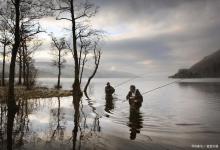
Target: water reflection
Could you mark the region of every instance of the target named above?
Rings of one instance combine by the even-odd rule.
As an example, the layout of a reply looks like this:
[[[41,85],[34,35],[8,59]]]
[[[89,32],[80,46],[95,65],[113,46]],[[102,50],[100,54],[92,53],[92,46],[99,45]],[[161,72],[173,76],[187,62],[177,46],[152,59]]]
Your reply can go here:
[[[59,141],[63,141],[64,137],[64,132],[66,128],[65,129],[64,123],[65,125],[64,119],[65,119],[64,115],[65,115],[61,110],[61,106],[60,97],[58,97],[57,100],[57,109],[51,109],[51,113],[50,111],[52,117],[51,121],[50,125],[51,123],[51,130],[52,128],[51,137],[51,141],[57,140]],[[61,123],[62,121],[63,125]]]
[[[106,101],[105,106],[105,110],[107,113],[111,113],[111,112],[114,108],[114,99],[112,95],[106,95],[105,99]],[[109,117],[109,115],[105,115],[108,117]]]
[[[7,109],[6,111],[6,106],[2,103],[0,103],[1,107],[0,108],[1,109],[0,112],[1,113],[0,116],[0,139],[1,147],[0,145],[1,148],[0,149],[3,149],[3,146],[4,138],[6,130],[5,131],[6,127],[6,118],[5,120],[7,113],[6,114]]]
[[[16,103],[15,105],[12,100],[12,103],[10,100],[7,105],[8,105],[7,118],[7,148],[8,150],[12,150],[14,141],[12,140],[14,140],[13,137],[13,128],[15,116],[17,111],[17,108]]]
[[[76,144],[78,131],[79,121],[80,114],[79,113],[79,107],[80,97],[76,97],[74,98],[73,96],[73,103],[75,112],[74,115],[74,127],[72,131],[72,136],[73,150],[77,149],[76,148]]]
[[[28,107],[28,101],[27,99],[23,100],[25,99],[19,99],[18,104],[19,111],[18,112],[16,117],[15,118],[14,137],[16,146],[20,147],[20,146],[24,145],[24,136],[29,130],[29,121],[30,123],[28,116],[29,112]]]
[[[7,131],[10,132],[12,140],[12,147],[16,149],[59,149],[58,145],[61,144],[60,147],[70,149],[85,149],[86,145],[84,143],[93,143],[95,139],[100,135],[97,134],[101,132],[100,121],[99,122],[100,115],[97,113],[92,100],[87,100],[88,105],[84,106],[81,97],[74,97],[72,104],[74,111],[71,112],[72,108],[69,109],[65,103],[64,107],[60,106],[66,102],[61,102],[61,100],[58,96],[58,98],[49,99],[45,100],[37,99],[34,100],[20,99],[17,101],[18,111],[14,116],[12,124],[9,125],[14,127]],[[7,123],[8,111],[6,103],[0,103],[0,149],[6,149],[7,143],[7,135],[6,137],[7,129]]]
[[[91,131],[95,132],[93,133],[100,132],[101,131],[100,122],[99,120],[100,116],[97,112],[96,109],[96,107],[94,107],[93,102],[91,100],[87,100],[88,102],[89,107],[91,108],[93,113],[95,116],[91,127]]]
[[[89,125],[88,126],[87,117],[88,117],[86,113],[83,110],[83,105],[81,97],[73,97],[73,103],[75,112],[74,115],[74,127],[72,131],[72,138],[71,136],[73,146],[72,147],[73,150],[77,149],[81,149],[83,145],[83,142],[94,142],[95,137],[97,137],[97,135],[101,130],[99,119],[100,117],[98,113],[97,114],[96,109],[93,105],[93,102],[89,99],[87,99],[88,103],[88,105],[91,109],[93,113],[95,115],[91,124]],[[92,141],[89,141],[90,140]]]
[[[154,138],[152,135],[163,136],[162,139],[169,139],[184,142],[184,145],[190,145],[192,140],[198,143],[213,142],[213,140],[219,142],[219,105],[220,89],[218,84],[208,83],[203,84],[197,83],[180,83],[163,89],[157,93],[148,96],[146,101],[143,102],[143,106],[139,105],[130,105],[114,99],[112,96],[105,97],[105,101],[102,98],[104,94],[100,94],[100,90],[103,90],[103,85],[100,85],[98,90],[93,90],[98,93],[95,97],[99,97],[98,99],[88,100],[81,98],[72,98],[74,97],[31,100],[18,100],[17,103],[19,110],[15,117],[13,131],[10,131],[13,136],[13,147],[16,149],[92,149],[98,149],[96,145],[106,148],[108,146],[113,149],[114,144],[124,145],[130,148],[129,144],[134,143],[139,143],[139,140],[145,140],[147,134]],[[6,135],[7,131],[7,107],[6,103],[0,103],[0,149],[6,149],[6,145],[7,139]],[[111,135],[115,135],[125,139],[129,138],[137,141],[135,142],[119,140]],[[118,98],[125,96],[126,92],[117,90]],[[113,112],[114,109],[114,114],[111,114],[111,118],[104,117],[100,118],[103,114],[108,114]],[[180,140],[179,136],[185,136],[190,141]],[[141,88],[145,86],[147,82],[143,82]]]
[[[100,109],[95,104],[95,100],[85,100],[80,97],[74,97],[62,98],[58,98],[48,99],[40,99],[34,100],[21,99],[16,102],[19,108],[19,112],[15,115],[13,132],[11,131],[13,138],[13,147],[16,149],[62,149],[96,149],[99,141],[100,133],[102,129],[100,125],[100,112],[96,109]],[[131,139],[135,139],[137,133],[139,133],[142,126],[142,116],[140,112],[140,107],[132,107],[131,105],[130,109],[129,126],[131,133]],[[6,145],[4,145],[6,141],[6,137],[4,134],[6,130],[7,109],[5,104],[1,104],[0,110],[1,114],[0,127],[1,130],[0,135],[1,145],[0,149],[6,149]],[[114,102],[113,97],[106,97],[106,111],[111,111],[114,107]]]
[[[136,139],[136,135],[139,133],[140,133],[141,128],[143,128],[143,117],[141,112],[140,111],[141,105],[142,105],[141,103],[143,102],[140,102],[136,103],[130,103],[130,109],[129,120],[128,127],[130,127],[130,138],[131,140],[135,140]]]
[[[220,83],[216,82],[218,83],[201,82],[181,82],[177,84],[180,86],[178,87],[185,88],[192,88],[202,93],[207,94],[219,94],[218,96],[220,96],[220,90],[219,86],[220,88]]]
[[[5,143],[7,140],[7,149],[10,149],[19,147],[23,145],[24,145],[24,138],[25,134],[29,131],[29,120],[28,115],[32,109],[28,109],[28,100],[26,99],[19,99],[17,102],[16,108],[9,105],[10,107],[7,108],[5,103],[1,103],[1,110],[0,129],[1,148],[6,150],[6,143]],[[6,137],[6,133],[7,131],[7,135]]]

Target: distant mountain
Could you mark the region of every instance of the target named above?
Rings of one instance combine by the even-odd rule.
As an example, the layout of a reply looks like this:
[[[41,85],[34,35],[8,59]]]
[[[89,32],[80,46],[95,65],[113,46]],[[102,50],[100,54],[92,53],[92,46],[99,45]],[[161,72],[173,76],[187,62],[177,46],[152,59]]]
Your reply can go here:
[[[53,63],[49,62],[36,62],[35,65],[38,70],[38,77],[43,78],[50,78],[57,77],[58,71],[56,67],[51,65]],[[135,75],[130,73],[119,71],[102,70],[98,70],[98,71],[95,77],[98,78],[127,78],[136,77]],[[62,68],[62,73],[61,77],[66,78],[73,78],[74,76],[74,65],[68,64],[67,63],[63,69]],[[92,72],[92,69],[86,68],[84,70],[84,76],[82,77],[89,77]],[[8,76],[9,64],[6,64],[6,77]],[[1,77],[2,63],[2,62],[0,62],[0,75]],[[18,66],[16,66],[16,70],[18,70]]]
[[[53,63],[49,62],[36,62],[35,65],[38,70],[38,76],[41,77],[57,77],[58,71],[56,67],[51,65]],[[102,70],[98,70],[98,71],[95,77],[98,78],[125,78],[136,77],[136,76],[130,73],[119,71]],[[66,64],[64,68],[62,70],[62,74],[61,76],[66,78],[70,78],[74,77],[74,65],[68,64]],[[91,74],[93,70],[89,68],[85,68],[84,71],[84,76],[82,77],[89,77]]]
[[[170,77],[174,78],[205,78],[207,77],[212,78],[216,78],[220,77],[220,50],[219,50],[214,53],[208,56],[207,56],[197,63],[193,65],[193,66],[188,69],[181,69],[174,75]]]

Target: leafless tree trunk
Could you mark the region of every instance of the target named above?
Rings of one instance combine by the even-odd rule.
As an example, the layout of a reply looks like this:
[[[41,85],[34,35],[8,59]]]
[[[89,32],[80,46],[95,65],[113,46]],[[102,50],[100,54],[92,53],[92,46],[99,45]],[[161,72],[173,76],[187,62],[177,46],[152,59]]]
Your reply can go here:
[[[23,49],[19,48],[19,57],[18,55],[19,59],[19,62],[18,60],[19,66],[19,74],[18,85],[21,85],[22,83],[22,50]]]
[[[7,0],[7,5],[5,8],[1,8],[0,11],[0,17],[6,22],[10,29],[9,32],[12,34],[14,38],[12,44],[11,56],[9,72],[9,82],[7,100],[8,113],[7,116],[7,149],[10,150],[12,149],[13,142],[12,139],[13,124],[15,115],[18,109],[16,108],[18,108],[16,104],[14,85],[15,83],[15,67],[17,55],[20,45],[24,38],[22,37],[21,30],[21,22],[32,23],[30,30],[33,31],[34,25],[33,20],[35,19],[39,19],[43,14],[44,16],[45,12],[40,11],[43,6],[42,0],[35,1],[29,0]],[[29,37],[33,35],[33,33],[31,33],[27,35],[29,36]]]
[[[82,61],[82,65],[80,75],[80,84],[81,84],[84,71],[84,68],[87,60],[86,57],[87,59],[87,54],[89,53],[85,52],[84,51],[84,56]]]
[[[40,47],[42,43],[38,41],[36,41],[31,44],[32,46],[27,47],[27,45],[26,41],[24,41],[25,49],[23,57],[24,57],[23,59],[23,63],[25,67],[25,71],[24,76],[26,89],[29,90],[33,87],[35,83],[35,79],[37,74],[37,71],[34,65],[33,56],[32,56],[36,50]]]
[[[62,87],[60,82],[61,74],[61,70],[64,66],[64,64],[66,61],[64,57],[68,54],[67,51],[67,46],[65,38],[61,38],[59,39],[55,38],[52,34],[51,36],[52,40],[51,47],[52,47],[51,51],[51,55],[53,56],[52,62],[53,60],[53,66],[57,66],[58,70],[58,78],[57,85],[55,86],[58,90],[59,89]]]
[[[6,50],[6,45],[4,45],[3,52],[3,58],[2,71],[2,86],[5,86],[5,64]]]
[[[77,96],[82,94],[81,93],[79,78],[79,68],[78,59],[77,44],[76,29],[76,21],[75,17],[74,4],[74,0],[70,0],[71,4],[70,3],[71,8],[70,6],[71,10],[70,8],[71,12],[72,24],[72,29],[73,45],[73,52],[74,56],[73,54],[75,65],[75,79],[73,85],[73,94]]]
[[[7,123],[8,123],[7,128],[7,148],[8,150],[12,150],[13,141],[12,140],[12,135],[14,118],[17,111],[17,106],[15,100],[14,85],[15,69],[15,65],[17,53],[20,45],[20,0],[15,0],[13,4],[14,4],[15,12],[15,33],[14,42],[11,54],[11,59],[9,75],[9,80],[8,95],[8,99],[7,104],[8,108]]]
[[[59,65],[58,65],[58,70],[60,71],[58,72],[58,81],[57,81],[57,87],[58,89],[61,87],[61,84],[60,84],[60,77],[61,77],[61,64],[59,63]],[[59,62],[61,61],[61,58],[59,57]],[[59,51],[59,56],[60,56],[60,51]]]
[[[93,72],[90,77],[89,77],[87,82],[84,88],[84,92],[85,96],[89,99],[89,97],[87,93],[87,89],[91,81],[94,77],[98,69],[100,63],[101,55],[101,51],[99,50],[97,50],[97,43],[95,43],[94,50],[93,49],[94,55],[94,61],[95,67]]]
[[[6,51],[8,46],[11,44],[11,34],[10,36],[8,32],[9,28],[6,21],[2,20],[1,19],[0,26],[1,33],[0,36],[0,42],[3,46],[3,50],[2,54],[3,58],[2,71],[2,73],[1,86],[5,86],[5,61],[7,60],[5,60],[7,53]]]
[[[25,66],[26,58],[26,48],[27,50],[26,45],[22,44],[22,58],[23,64],[22,62],[23,68],[22,66],[23,70],[22,73],[23,81],[23,85],[26,85],[26,64]]]
[[[82,93],[80,85],[80,66],[79,59],[80,57],[78,53],[78,46],[77,46],[79,30],[78,31],[78,27],[81,23],[82,24],[86,23],[86,19],[90,18],[95,15],[97,11],[97,7],[95,7],[95,5],[86,0],[67,0],[69,1],[63,0],[59,0],[55,1],[57,2],[52,8],[52,10],[59,11],[59,12],[56,19],[59,20],[66,20],[70,21],[72,25],[71,29],[72,35],[72,42],[71,42],[73,45],[70,49],[73,55],[74,63],[74,69],[75,67],[74,75],[75,81],[74,79],[73,88],[73,96],[82,96]],[[67,13],[69,13],[71,17],[61,17],[61,15]]]
[[[30,83],[29,78],[30,71],[29,64],[30,66],[29,62],[26,62],[26,67],[27,71],[26,76],[26,82],[27,80],[26,85],[26,87],[29,91],[30,87]]]

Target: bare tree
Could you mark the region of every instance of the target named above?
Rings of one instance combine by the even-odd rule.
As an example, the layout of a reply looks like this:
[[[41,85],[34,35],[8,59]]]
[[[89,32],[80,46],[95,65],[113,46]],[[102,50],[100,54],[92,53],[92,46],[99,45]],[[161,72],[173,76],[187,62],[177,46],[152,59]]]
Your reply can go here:
[[[7,123],[7,149],[10,150],[12,149],[12,134],[14,118],[16,113],[18,109],[17,105],[16,105],[14,88],[15,72],[15,66],[17,54],[18,53],[21,41],[21,20],[25,20],[27,21],[34,18],[38,19],[44,15],[46,13],[41,9],[44,7],[42,7],[44,3],[42,3],[43,0],[34,1],[32,0],[6,0],[7,6],[3,8],[0,9],[0,20],[4,20],[7,24],[10,29],[14,39],[12,41],[11,59],[10,63],[9,76],[8,97],[7,104],[8,108]]]
[[[6,55],[10,52],[6,51],[8,46],[11,45],[11,38],[12,38],[8,30],[9,30],[9,28],[7,24],[4,20],[0,20],[0,34],[1,32],[0,38],[0,42],[3,46],[3,50],[2,54],[3,58],[2,69],[2,73],[1,86],[5,86],[5,65],[6,59],[5,61]]]
[[[25,49],[24,56],[23,56],[25,59],[23,61],[25,68],[26,68],[25,71],[24,77],[26,81],[25,85],[27,90],[29,90],[35,85],[36,79],[35,81],[37,74],[37,70],[34,65],[34,62],[33,57],[34,53],[42,44],[42,42],[37,40],[33,41],[32,40],[31,44],[25,43]]]
[[[92,79],[95,75],[98,69],[100,63],[101,55],[101,50],[99,46],[99,43],[103,36],[104,32],[99,30],[95,30],[93,29],[88,25],[80,25],[82,26],[78,27],[79,32],[78,36],[80,40],[80,42],[78,43],[80,50],[79,60],[80,70],[80,83],[81,85],[84,69],[88,60],[87,56],[90,54],[94,56],[95,67],[93,71],[91,76],[88,79],[86,84],[84,88],[84,93],[87,98],[89,98],[87,94],[87,89]]]
[[[18,56],[17,61],[18,59],[17,63],[19,64],[19,74],[18,81],[18,85],[21,85],[22,83],[22,47],[20,47],[18,53],[18,54],[17,58]]]
[[[25,85],[26,87],[27,83],[28,85],[26,77],[27,71],[26,65],[27,59],[28,56],[29,58],[31,53],[32,54],[34,49],[34,51],[42,44],[38,42],[40,40],[34,40],[37,39],[37,34],[44,32],[41,28],[40,24],[39,24],[38,20],[36,21],[37,16],[33,16],[33,17],[28,20],[27,20],[24,18],[21,23],[21,43],[19,53],[19,57],[18,61],[19,65],[19,84],[21,81],[22,76],[23,78],[23,85]],[[34,43],[32,47],[31,46],[27,46],[28,44],[29,43]],[[29,51],[31,52],[28,52]]]
[[[6,6],[11,8],[9,9],[7,9],[1,10],[1,19],[5,20],[8,24],[8,26],[11,26],[11,23],[9,24],[8,22],[13,22],[14,26],[12,27],[11,27],[14,33],[14,38],[11,55],[11,59],[9,75],[9,80],[8,97],[7,104],[8,108],[7,123],[7,149],[10,150],[12,149],[12,134],[14,118],[17,111],[17,108],[15,100],[14,89],[14,83],[15,69],[15,65],[16,57],[20,44],[20,12],[20,5],[21,1],[20,0],[17,0],[13,1],[7,1],[8,6]],[[9,19],[9,14],[11,15]],[[13,9],[13,13],[12,11]]]
[[[87,56],[89,52],[87,52],[89,51],[85,49],[82,53],[84,54],[82,61],[82,65],[80,75],[80,84],[81,84],[84,71],[84,68],[87,61]]]
[[[87,0],[56,0],[55,2],[51,4],[51,9],[55,11],[58,11],[58,14],[56,18],[58,20],[65,20],[70,21],[72,25],[71,29],[72,35],[72,42],[71,50],[73,54],[73,56],[75,67],[75,79],[73,85],[73,95],[78,96],[82,95],[81,89],[80,86],[80,74],[79,53],[77,43],[79,39],[79,32],[78,28],[80,24],[85,24],[89,18],[90,18],[96,14],[98,7],[91,3]]]
[[[62,38],[58,39],[55,37],[51,35],[52,40],[51,47],[52,47],[51,52],[52,57],[53,55],[52,63],[53,63],[52,65],[57,67],[58,69],[58,78],[57,85],[55,87],[58,89],[62,88],[60,81],[61,74],[61,70],[64,66],[65,62],[66,64],[65,56],[68,54],[66,42],[65,38]]]
[[[94,77],[98,69],[100,63],[101,55],[101,51],[98,47],[97,41],[96,43],[95,41],[93,49],[94,65],[95,65],[94,69],[92,73],[89,77],[87,82],[84,88],[84,92],[85,96],[89,99],[89,97],[87,93],[87,89],[91,81]]]

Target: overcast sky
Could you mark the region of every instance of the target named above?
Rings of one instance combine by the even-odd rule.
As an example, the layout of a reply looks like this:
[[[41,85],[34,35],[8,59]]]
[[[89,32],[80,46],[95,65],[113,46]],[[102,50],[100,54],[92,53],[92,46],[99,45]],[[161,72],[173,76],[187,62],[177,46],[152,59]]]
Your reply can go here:
[[[160,72],[162,73],[171,74],[183,67],[189,67],[193,64],[207,55],[219,49],[220,49],[220,21],[219,17],[220,11],[220,0],[91,0],[101,7],[97,15],[92,22],[93,26],[99,29],[105,30],[107,32],[107,36],[102,47],[103,53],[101,64],[101,69],[108,69],[120,71],[131,72],[137,75],[145,73],[152,74]],[[41,21],[42,26],[50,32],[54,32],[60,35],[65,34],[63,27],[68,27],[71,25],[67,22],[61,21],[56,21],[51,18],[46,18]],[[49,61],[48,53],[49,45],[49,41],[46,36],[41,36],[41,38],[45,38],[42,50],[36,53],[35,57],[38,61],[45,60]]]

